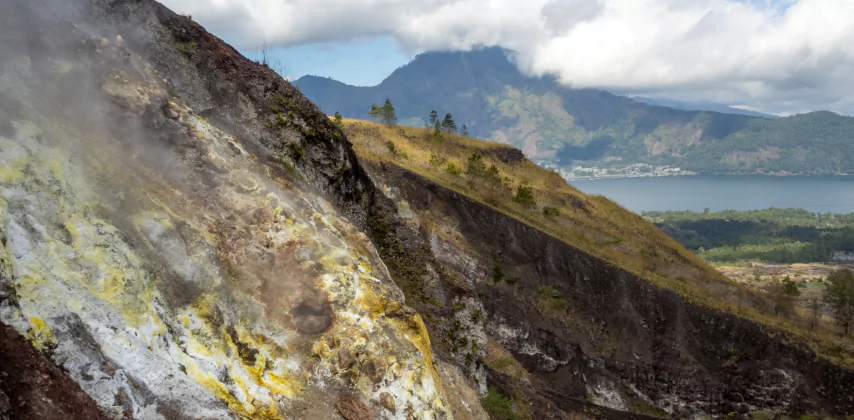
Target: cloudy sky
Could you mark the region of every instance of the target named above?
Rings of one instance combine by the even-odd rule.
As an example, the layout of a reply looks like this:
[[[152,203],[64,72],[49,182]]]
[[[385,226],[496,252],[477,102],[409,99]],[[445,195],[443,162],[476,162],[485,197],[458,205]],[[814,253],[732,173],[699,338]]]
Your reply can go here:
[[[395,0],[160,0],[178,12],[192,14],[194,19],[250,56],[265,41],[270,44],[289,75],[318,74],[356,85],[373,85],[421,51],[467,50],[480,45],[505,47],[516,51],[518,67],[529,75],[556,74],[567,86],[601,88],[616,92],[697,101],[713,101],[782,115],[824,109],[854,116],[854,0]]]

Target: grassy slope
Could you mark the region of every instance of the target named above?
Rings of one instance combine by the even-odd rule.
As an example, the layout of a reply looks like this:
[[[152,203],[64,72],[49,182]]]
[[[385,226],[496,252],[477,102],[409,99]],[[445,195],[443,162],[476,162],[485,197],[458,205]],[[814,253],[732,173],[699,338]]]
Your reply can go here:
[[[393,163],[429,179],[445,187],[463,194],[564,241],[569,244],[665,288],[675,291],[688,301],[713,309],[731,312],[754,321],[786,331],[793,340],[807,345],[821,355],[837,363],[854,367],[854,343],[834,337],[829,331],[809,332],[803,319],[785,319],[768,314],[765,298],[747,287],[732,281],[642,218],[601,196],[586,195],[569,185],[554,172],[543,169],[526,159],[506,165],[494,155],[509,146],[455,135],[446,135],[442,143],[431,142],[429,130],[409,127],[387,127],[367,121],[344,119],[345,130],[359,157],[370,161]],[[483,183],[464,174],[455,175],[443,169],[449,162],[465,171],[468,157],[476,151],[483,155],[487,165],[495,164],[508,185],[504,188],[487,188]],[[525,208],[511,200],[516,187],[522,181],[530,183],[538,204],[536,209]],[[545,216],[542,210],[544,206],[559,208],[560,216]],[[448,160],[441,166],[430,165],[431,154]],[[387,142],[393,143],[398,154],[390,153]]]

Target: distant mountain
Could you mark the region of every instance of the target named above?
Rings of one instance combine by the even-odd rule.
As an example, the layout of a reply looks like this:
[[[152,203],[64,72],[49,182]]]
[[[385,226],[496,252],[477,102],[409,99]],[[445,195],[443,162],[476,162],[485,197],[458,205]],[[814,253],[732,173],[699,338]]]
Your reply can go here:
[[[370,105],[391,98],[402,124],[421,126],[433,108],[442,115],[451,112],[459,126],[466,123],[472,136],[508,143],[520,148],[531,158],[559,165],[567,165],[576,160],[602,167],[641,163],[676,166],[701,173],[729,174],[742,173],[787,173],[820,174],[854,173],[854,119],[825,111],[774,119],[705,111],[689,111],[647,104],[599,90],[566,88],[550,77],[533,78],[523,75],[500,48],[488,48],[470,52],[428,53],[417,56],[411,63],[398,69],[380,84],[373,87],[352,87],[328,78],[306,76],[296,81],[302,92],[329,114],[339,111],[346,117],[367,118]]]
[[[707,111],[743,115],[756,117],[773,118],[779,118],[778,116],[749,110],[732,107],[724,104],[704,101],[692,102],[681,101],[664,98],[657,98],[633,96],[633,100],[651,105],[660,106],[683,110],[694,111]]]

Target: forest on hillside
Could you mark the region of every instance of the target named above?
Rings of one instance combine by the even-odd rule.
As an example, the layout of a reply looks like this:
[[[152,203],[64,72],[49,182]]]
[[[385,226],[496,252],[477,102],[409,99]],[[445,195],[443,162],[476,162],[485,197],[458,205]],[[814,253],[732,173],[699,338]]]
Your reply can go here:
[[[707,261],[720,262],[734,262],[742,260],[752,260],[777,263],[824,262],[831,260],[832,252],[854,252],[854,214],[813,213],[802,209],[783,209],[772,208],[764,210],[707,212],[677,211],[655,211],[642,213],[643,217],[651,221],[669,235]]]

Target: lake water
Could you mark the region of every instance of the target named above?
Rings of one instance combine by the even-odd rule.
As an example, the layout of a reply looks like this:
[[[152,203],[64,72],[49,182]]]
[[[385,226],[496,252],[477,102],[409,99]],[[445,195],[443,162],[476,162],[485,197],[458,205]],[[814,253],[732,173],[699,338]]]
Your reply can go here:
[[[854,176],[788,177],[766,176],[677,176],[671,177],[608,179],[573,181],[569,183],[585,193],[603,195],[634,212],[653,210],[685,210],[702,211],[708,207],[711,211],[728,210],[752,210],[772,207],[783,208],[802,208],[813,212],[854,213]]]

